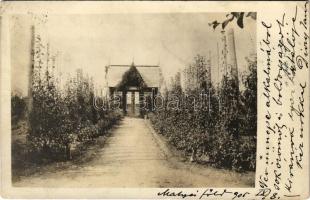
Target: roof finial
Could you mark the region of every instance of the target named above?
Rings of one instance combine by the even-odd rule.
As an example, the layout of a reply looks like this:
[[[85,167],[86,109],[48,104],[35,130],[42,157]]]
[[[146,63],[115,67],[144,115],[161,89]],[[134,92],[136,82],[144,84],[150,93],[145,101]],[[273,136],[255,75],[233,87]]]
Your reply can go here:
[[[132,66],[134,66],[134,57],[133,55],[132,62]]]

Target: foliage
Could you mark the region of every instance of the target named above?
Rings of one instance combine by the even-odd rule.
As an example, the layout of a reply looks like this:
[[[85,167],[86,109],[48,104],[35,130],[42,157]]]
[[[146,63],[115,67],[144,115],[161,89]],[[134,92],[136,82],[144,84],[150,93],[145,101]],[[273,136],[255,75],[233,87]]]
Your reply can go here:
[[[130,86],[134,86],[143,88],[146,87],[147,87],[146,84],[135,66],[132,64],[129,70],[124,73],[122,77],[122,81],[117,85],[118,90],[123,90]]]
[[[12,119],[11,117],[12,123],[16,123],[24,117],[26,109],[26,102],[25,98],[19,95],[16,94],[11,96],[11,113]]]
[[[232,169],[239,171],[250,170],[252,171],[255,170],[256,156],[256,138],[250,137],[241,137],[237,139],[232,135],[228,133],[223,130],[216,132],[212,137],[211,141],[210,139],[211,145],[210,143],[211,148],[207,152],[210,158],[210,160],[215,166],[220,167]]]
[[[256,137],[254,137],[256,130],[254,130],[250,120],[256,120],[256,62],[249,62],[250,72],[245,79],[245,90],[240,93],[239,88],[238,81],[224,76],[219,88],[215,89],[212,85],[208,88],[204,84],[200,84],[199,88],[190,90],[185,93],[175,80],[179,79],[179,73],[172,80],[171,88],[166,95],[169,96],[177,94],[181,96],[181,99],[185,99],[180,109],[170,109],[166,102],[165,109],[159,110],[149,114],[150,119],[156,132],[165,136],[172,145],[188,154],[199,158],[205,155],[209,158],[209,162],[218,167],[228,168],[240,171],[249,170],[255,170],[256,150]],[[187,96],[192,96],[199,97],[201,91],[207,91],[208,101],[197,109],[193,109],[193,103],[191,98],[184,98]],[[199,66],[199,61],[191,67]],[[246,132],[250,130],[254,131],[249,134]]]
[[[119,122],[119,121],[122,117],[122,113],[120,111],[114,110],[116,111],[110,111],[107,113],[105,113],[104,117],[98,121],[97,125],[97,129],[98,129],[100,134],[106,134],[108,131],[110,129]]]
[[[87,122],[83,128],[79,131],[77,137],[77,141],[81,142],[89,140],[92,140],[99,136],[99,131],[96,125],[93,124],[89,121],[87,121]]]
[[[36,39],[36,48],[34,52],[33,69],[31,89],[31,93],[30,97],[32,102],[29,115],[29,133],[27,140],[32,152],[40,153],[44,157],[49,158],[66,157],[66,159],[71,159],[71,145],[77,142],[82,142],[92,140],[98,136],[106,134],[108,129],[117,123],[121,116],[113,112],[105,113],[101,110],[96,110],[93,105],[93,101],[95,97],[94,90],[94,85],[92,79],[84,75],[81,69],[77,70],[76,76],[68,79],[63,90],[57,83],[57,78],[53,72],[54,66],[50,66],[47,61],[50,53],[44,54],[44,45],[40,39]]]
[[[242,115],[241,121],[241,125],[246,132],[243,134],[250,135],[254,135],[256,134],[257,124],[251,122],[257,121],[257,107],[256,103],[257,99],[257,94],[256,90],[257,86],[257,67],[256,58],[253,60],[247,59],[249,68],[249,74],[245,75],[245,79],[243,81],[245,86],[245,90],[242,92],[241,97],[241,104],[240,111],[242,112],[241,117]]]
[[[57,89],[54,81],[50,75],[47,68],[43,76],[40,75],[42,71],[41,71],[40,67],[34,74],[33,78],[32,93],[32,108],[30,114],[29,113],[30,130],[28,138],[31,144],[35,150],[42,150],[46,152],[54,149],[57,151],[62,148],[66,145],[70,143],[72,139],[71,134],[72,125],[67,122],[71,122],[67,119],[68,111],[62,98],[60,93]]]
[[[220,122],[224,129],[228,131],[229,133],[235,137],[239,134],[239,102],[239,88],[237,80],[224,76],[222,80],[221,86],[219,89],[219,99],[221,100],[219,113],[222,117]]]
[[[236,20],[237,25],[241,28],[245,27],[244,26],[244,22],[243,24],[244,17],[250,17],[254,20],[256,20],[257,16],[256,17],[256,12],[246,12],[248,13],[242,12],[232,12],[226,15],[226,17],[227,19],[221,22],[219,22],[216,20],[211,23],[209,23],[209,26],[212,26],[213,29],[216,29],[218,25],[222,25],[222,27],[223,31],[228,24],[229,23],[235,20]]]

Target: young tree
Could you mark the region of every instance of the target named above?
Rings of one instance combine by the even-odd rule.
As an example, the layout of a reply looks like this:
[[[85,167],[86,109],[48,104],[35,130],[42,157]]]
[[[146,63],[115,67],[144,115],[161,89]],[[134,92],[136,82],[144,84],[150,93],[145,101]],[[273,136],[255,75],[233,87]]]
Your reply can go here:
[[[246,133],[244,134],[251,135],[256,135],[256,123],[251,123],[257,121],[257,65],[256,58],[252,59],[254,60],[248,59],[247,60],[249,68],[249,74],[245,76],[244,83],[245,89],[242,93],[241,98],[241,109],[240,109],[242,113],[242,123],[243,129]]]
[[[12,123],[16,123],[21,119],[24,117],[26,109],[26,103],[25,98],[21,96],[16,94],[14,96],[12,93],[11,102],[11,121]]]
[[[224,76],[222,80],[222,81],[219,93],[220,103],[221,110],[220,111],[221,119],[217,122],[220,123],[224,128],[224,129],[234,136],[235,138],[239,136],[239,85],[238,80],[225,76]]]

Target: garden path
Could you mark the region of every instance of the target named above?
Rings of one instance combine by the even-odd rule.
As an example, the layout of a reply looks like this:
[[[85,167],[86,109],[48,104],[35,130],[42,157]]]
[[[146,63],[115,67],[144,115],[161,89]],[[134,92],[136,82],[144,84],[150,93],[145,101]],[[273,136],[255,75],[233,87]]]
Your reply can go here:
[[[167,158],[164,151],[163,152],[146,123],[144,119],[132,118],[125,117],[115,129],[104,145],[104,148],[97,149],[93,159],[88,162],[81,164],[73,164],[69,167],[65,169],[38,173],[28,177],[22,177],[20,181],[16,182],[14,186],[43,187],[205,187],[209,186],[216,187],[249,187],[254,178],[253,174],[241,174],[225,170],[216,169],[211,167],[199,165],[191,163],[172,160]]]

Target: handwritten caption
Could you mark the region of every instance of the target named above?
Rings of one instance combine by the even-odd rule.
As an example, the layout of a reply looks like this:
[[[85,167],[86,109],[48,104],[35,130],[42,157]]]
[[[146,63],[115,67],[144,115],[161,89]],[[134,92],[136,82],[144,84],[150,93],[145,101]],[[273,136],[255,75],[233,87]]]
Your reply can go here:
[[[304,156],[305,141],[304,137],[305,117],[305,104],[306,92],[308,88],[309,49],[309,30],[308,1],[301,7],[296,5],[293,13],[284,13],[275,22],[261,21],[260,26],[264,27],[265,37],[260,42],[260,49],[264,59],[263,72],[263,87],[264,117],[264,143],[265,151],[259,156],[259,160],[264,163],[264,171],[259,176],[259,191],[256,195],[264,199],[279,199],[282,197],[296,197],[300,196],[297,187],[300,187],[296,181],[296,177],[300,179],[301,174],[304,164]]]

